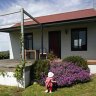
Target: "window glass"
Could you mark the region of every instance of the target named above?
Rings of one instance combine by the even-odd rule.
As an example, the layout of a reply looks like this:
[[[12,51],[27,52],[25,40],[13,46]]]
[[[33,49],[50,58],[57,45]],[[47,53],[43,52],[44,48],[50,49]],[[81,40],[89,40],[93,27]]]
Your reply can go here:
[[[33,48],[33,37],[32,33],[28,34],[30,33],[24,35],[24,43],[25,41],[24,45],[25,49],[30,50],[34,49]]]

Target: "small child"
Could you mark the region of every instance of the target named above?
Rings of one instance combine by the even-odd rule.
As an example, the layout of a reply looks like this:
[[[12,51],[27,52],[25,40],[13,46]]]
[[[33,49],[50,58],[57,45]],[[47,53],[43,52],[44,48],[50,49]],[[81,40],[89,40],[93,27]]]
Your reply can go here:
[[[54,73],[50,72],[48,73],[48,77],[46,78],[45,85],[47,89],[45,92],[48,93],[46,92],[52,93],[53,83],[55,83],[57,82],[53,80]]]

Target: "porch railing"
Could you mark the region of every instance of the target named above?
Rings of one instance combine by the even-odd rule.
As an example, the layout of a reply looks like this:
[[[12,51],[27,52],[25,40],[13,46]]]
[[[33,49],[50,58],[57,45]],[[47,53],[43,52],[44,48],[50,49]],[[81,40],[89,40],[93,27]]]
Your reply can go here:
[[[32,59],[33,59],[37,60],[43,58],[43,59],[47,59],[47,52],[45,52],[44,50],[43,55],[42,57],[42,52],[39,50],[25,50],[24,52],[24,56],[25,60]]]
[[[39,50],[25,50],[25,55],[24,53],[25,57],[24,55],[25,59],[25,60],[30,59],[35,59],[35,60],[39,59]]]

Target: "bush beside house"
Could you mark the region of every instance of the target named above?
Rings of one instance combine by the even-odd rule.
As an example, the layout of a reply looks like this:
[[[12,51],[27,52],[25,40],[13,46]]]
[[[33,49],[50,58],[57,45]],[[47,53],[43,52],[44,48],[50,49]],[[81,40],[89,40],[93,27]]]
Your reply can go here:
[[[54,79],[56,80],[59,87],[68,86],[72,86],[73,84],[82,83],[89,81],[90,81],[90,71],[86,62],[82,57],[79,57],[75,56],[77,57],[72,57],[72,61],[71,60],[69,61],[67,61],[67,59],[60,62],[61,61],[57,62],[59,61],[57,60],[58,61],[54,60],[49,64],[49,62],[46,62],[46,60],[44,61],[40,60],[35,62],[35,64],[33,66],[33,71],[32,69],[33,75],[32,74],[33,78],[39,80],[39,82],[38,80],[39,84],[44,85],[44,82],[46,78],[48,71],[50,71],[54,73],[55,74]],[[75,59],[75,62],[72,62],[74,61]]]
[[[64,58],[63,61],[70,62],[74,63],[74,64],[83,68],[84,69],[88,69],[88,65],[86,60],[80,56],[71,56]]]
[[[35,61],[36,62],[32,65],[31,70],[31,77],[30,75],[32,82],[38,82],[39,83],[41,79],[41,75],[43,72],[46,76],[49,70],[49,61],[47,60],[39,60]]]
[[[74,84],[86,82],[90,80],[90,74],[89,76],[90,72],[89,69],[84,70],[84,69],[78,66],[73,63],[69,62],[56,62],[58,63],[54,62],[53,62],[50,67],[50,70],[48,70],[52,72],[56,75],[54,77],[57,82],[58,86],[61,87],[66,86],[70,86]]]

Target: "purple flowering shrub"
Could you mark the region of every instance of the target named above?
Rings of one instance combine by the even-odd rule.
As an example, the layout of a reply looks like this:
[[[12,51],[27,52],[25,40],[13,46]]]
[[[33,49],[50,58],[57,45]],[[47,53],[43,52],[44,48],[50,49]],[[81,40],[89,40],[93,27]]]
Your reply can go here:
[[[87,69],[83,69],[83,68],[76,65],[72,63],[68,62],[51,62],[49,71],[54,73],[54,79],[56,80],[59,87],[68,86],[70,86],[74,84],[87,82],[88,81],[90,80],[90,72],[88,68]],[[44,83],[46,77],[47,76],[42,73],[41,80],[41,84],[45,84]]]

